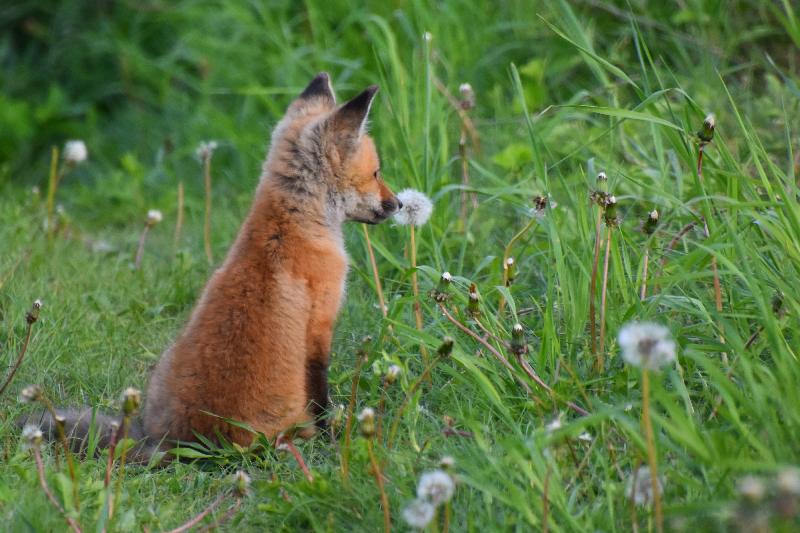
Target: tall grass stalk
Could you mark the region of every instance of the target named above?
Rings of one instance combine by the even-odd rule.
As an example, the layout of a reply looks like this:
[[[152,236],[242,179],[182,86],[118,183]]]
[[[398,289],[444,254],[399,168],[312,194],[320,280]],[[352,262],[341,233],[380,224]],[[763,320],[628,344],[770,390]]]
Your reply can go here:
[[[388,310],[385,302],[384,295],[372,245],[369,234],[368,228],[366,224],[361,224],[362,226],[373,276],[376,291],[381,311],[384,318],[388,317]],[[413,231],[413,225],[412,227],[412,233]]]
[[[650,468],[651,479],[656,528],[658,533],[663,533],[663,515],[661,497],[658,480],[658,465],[656,448],[654,435],[650,413],[650,371],[646,368],[642,368],[642,424],[645,435],[648,459],[648,464]]]

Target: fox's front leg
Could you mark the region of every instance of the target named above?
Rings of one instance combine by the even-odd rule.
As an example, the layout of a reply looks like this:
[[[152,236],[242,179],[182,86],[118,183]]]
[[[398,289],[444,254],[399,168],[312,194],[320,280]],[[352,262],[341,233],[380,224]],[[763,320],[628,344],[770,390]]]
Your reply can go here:
[[[313,417],[316,427],[323,430],[326,425],[325,416],[329,408],[328,370],[332,340],[333,320],[325,320],[320,322],[312,321],[309,333],[309,349],[306,360],[306,389],[309,412]]]

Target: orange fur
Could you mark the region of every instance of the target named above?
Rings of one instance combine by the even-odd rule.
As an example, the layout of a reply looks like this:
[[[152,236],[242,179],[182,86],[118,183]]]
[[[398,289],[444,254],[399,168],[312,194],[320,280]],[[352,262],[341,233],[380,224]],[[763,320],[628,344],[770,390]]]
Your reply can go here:
[[[314,434],[313,422],[321,419],[327,404],[327,368],[334,326],[343,296],[348,265],[342,242],[341,224],[348,219],[377,224],[395,212],[401,205],[380,178],[378,154],[371,138],[362,131],[376,88],[371,88],[338,108],[326,74],[314,79],[276,128],[253,206],[222,266],[213,274],[183,331],[163,355],[151,377],[144,416],[145,432],[152,439],[194,440],[194,431],[214,440],[217,432],[242,446],[252,442],[252,434],[224,422],[219,416],[238,420],[271,437],[300,424],[301,436]]]

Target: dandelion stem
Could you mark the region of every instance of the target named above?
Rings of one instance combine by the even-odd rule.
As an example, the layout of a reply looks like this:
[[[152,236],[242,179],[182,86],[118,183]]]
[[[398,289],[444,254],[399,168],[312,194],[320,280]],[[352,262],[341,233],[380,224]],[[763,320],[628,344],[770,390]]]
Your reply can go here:
[[[417,271],[417,257],[415,231],[415,224],[410,224],[410,248],[412,272],[412,289],[414,300],[414,304],[415,322],[417,330],[423,332],[423,319],[419,294]],[[425,366],[429,361],[427,349],[424,344],[420,343],[420,352],[422,356],[422,361]]]
[[[400,406],[395,414],[393,423],[390,428],[386,443],[386,448],[387,450],[392,448],[399,424],[411,398],[423,381],[428,378],[433,368],[438,364],[442,356],[438,356],[428,365],[424,369],[421,375],[410,385]]]
[[[201,529],[198,533],[202,533],[213,530],[220,526],[222,524],[226,522],[237,512],[241,505],[242,499],[237,497],[234,505],[229,508],[224,515],[210,524]]]
[[[143,258],[146,239],[150,228],[150,223],[145,223],[138,243],[137,252],[135,258],[134,265],[134,269],[138,270],[141,264]]]
[[[34,457],[36,464],[39,481],[41,487],[46,496],[51,503],[64,518],[72,530],[77,533],[81,533],[82,530],[76,520],[70,517],[66,514],[64,509],[56,499],[49,487],[46,481],[41,452],[38,445],[33,448]]]
[[[603,271],[603,279],[601,291],[600,325],[599,344],[599,350],[596,359],[596,369],[599,373],[604,365],[604,346],[606,326],[606,302],[608,279],[608,273],[610,256],[610,252],[612,244],[612,227],[609,225],[607,237]]]
[[[644,427],[648,457],[648,462],[651,474],[651,486],[653,497],[655,514],[656,528],[658,533],[663,533],[663,518],[661,504],[661,495],[659,490],[658,481],[657,460],[654,436],[650,414],[650,382],[649,369],[643,369],[642,382],[643,405],[642,406],[642,422]]]
[[[276,440],[276,446],[285,446],[295,459],[300,467],[308,482],[313,482],[313,477],[301,454],[294,444],[291,439],[282,434]]]
[[[205,192],[205,205],[204,228],[204,244],[205,252],[209,265],[213,265],[213,259],[210,234],[212,201],[211,178],[211,153],[209,152],[203,155],[203,168]]]
[[[641,283],[640,296],[640,300],[644,301],[646,297],[647,283],[648,268],[649,260],[649,248],[645,248],[643,263],[642,279]]]
[[[369,257],[373,274],[374,281],[379,303],[383,317],[386,318],[388,313],[381,284],[374,253],[369,235],[368,229],[366,224],[362,224]],[[412,227],[412,233],[413,231],[413,225]]]
[[[352,438],[351,435],[353,420],[353,415],[356,403],[358,385],[362,368],[367,359],[367,353],[358,352],[351,388],[351,392],[345,417],[344,439],[342,444],[341,457],[341,467],[343,480],[346,485],[349,479],[349,460],[350,446]]]
[[[121,428],[122,432],[122,440],[123,446],[120,458],[116,483],[114,500],[118,501],[121,491],[122,479],[124,476],[126,459],[128,448],[129,447],[127,441],[130,422],[130,417],[124,414]]]
[[[47,233],[48,237],[52,237],[54,232],[54,223],[53,216],[56,190],[58,186],[60,175],[58,167],[59,149],[53,145],[51,153],[51,160],[48,185],[46,208],[47,212]]]
[[[180,239],[184,217],[184,185],[182,181],[178,182],[177,197],[177,217],[174,236],[174,247],[178,247]]]
[[[15,363],[0,389],[0,397],[10,384],[21,365],[26,353],[32,333],[32,328],[36,320],[30,311],[26,316],[27,326],[25,338],[22,347]]]
[[[597,358],[597,342],[596,319],[596,305],[595,301],[597,273],[599,260],[599,255],[601,244],[601,229],[602,209],[599,209],[597,214],[596,223],[595,242],[591,276],[589,290],[589,318],[591,346],[592,354]]]
[[[451,517],[451,505],[450,501],[446,501],[444,505],[444,514],[443,533],[448,533],[450,525]]]
[[[220,505],[225,498],[226,494],[223,492],[217,496],[217,497],[206,509],[182,525],[175,528],[166,533],[181,533],[189,530],[198,524],[215,509]]]
[[[503,284],[506,288],[510,285],[510,281],[508,265],[507,263],[510,256],[513,245],[526,234],[537,221],[536,217],[532,217],[526,225],[510,239],[504,250],[502,268],[503,266]],[[498,306],[498,315],[502,315],[506,302],[504,296],[501,294],[500,300]]]
[[[389,533],[391,530],[391,517],[388,497],[385,490],[383,475],[382,475],[378,461],[376,459],[373,447],[372,438],[367,438],[367,448],[373,474],[379,489],[384,519],[384,529],[385,533]]]

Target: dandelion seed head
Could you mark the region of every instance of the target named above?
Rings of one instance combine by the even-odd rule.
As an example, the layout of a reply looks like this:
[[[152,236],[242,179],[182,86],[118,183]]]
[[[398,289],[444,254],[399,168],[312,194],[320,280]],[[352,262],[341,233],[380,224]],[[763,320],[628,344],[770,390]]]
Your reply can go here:
[[[642,466],[632,473],[628,479],[626,490],[626,497],[637,505],[650,505],[654,500],[653,496],[652,478],[650,469],[646,466]],[[663,486],[661,480],[659,479],[656,486],[659,495],[663,493]]]
[[[397,365],[391,365],[387,370],[385,376],[387,383],[392,384],[396,382],[402,372],[402,368]]]
[[[397,197],[403,206],[394,216],[395,221],[401,225],[413,225],[418,227],[424,225],[429,219],[431,215],[433,207],[432,202],[428,196],[421,192],[413,189],[406,189],[397,194]]]
[[[738,493],[742,499],[752,503],[757,503],[761,501],[766,494],[766,487],[763,481],[759,478],[755,476],[745,476],[738,481],[736,488]]]
[[[32,403],[40,400],[43,396],[43,392],[42,388],[38,385],[30,385],[25,387],[24,387],[20,393],[19,400],[23,403]]]
[[[159,223],[163,220],[163,216],[160,210],[152,209],[147,212],[147,224],[151,226]]]
[[[85,161],[88,157],[88,150],[86,144],[81,140],[70,140],[65,143],[63,154],[65,161],[71,164],[77,164]]]
[[[375,410],[369,407],[365,407],[357,417],[360,424],[360,428],[362,435],[369,438],[373,436],[376,430],[375,423]]]
[[[23,429],[22,434],[25,449],[32,449],[39,446],[43,439],[43,433],[38,425],[30,424],[26,424]]]
[[[139,389],[128,387],[123,393],[122,397],[123,409],[125,415],[129,416],[138,411],[141,404],[141,392]]]
[[[588,432],[584,432],[577,436],[578,440],[580,440],[586,442],[590,442],[593,440],[593,436]]]
[[[716,125],[715,115],[713,113],[709,113],[704,119],[703,124],[704,127],[711,130],[714,130]]]
[[[234,474],[233,479],[235,487],[235,491],[238,496],[241,497],[247,496],[251,483],[251,478],[245,471],[239,470]]]
[[[796,468],[787,468],[782,470],[777,474],[776,481],[776,486],[779,492],[796,496],[800,496],[800,470]]]
[[[422,36],[424,41],[429,43],[430,42],[431,42],[433,37],[431,32],[427,31],[425,31]]]
[[[449,455],[441,457],[439,464],[440,467],[445,470],[452,470],[455,466],[455,458]]]
[[[455,483],[451,475],[442,470],[436,470],[423,473],[420,478],[417,489],[417,495],[419,499],[430,502],[434,505],[437,506],[448,501],[452,498],[455,488]]]
[[[202,161],[212,156],[214,151],[218,148],[218,142],[211,140],[201,142],[195,152],[197,158]]]
[[[631,322],[623,326],[618,335],[618,341],[621,348],[623,358],[628,364],[646,369],[656,370],[676,359],[676,343],[671,339],[669,329],[659,324]]]
[[[433,518],[435,513],[435,507],[429,502],[417,499],[413,501],[404,508],[402,512],[402,517],[408,525],[415,529],[422,530],[426,528]]]
[[[442,281],[448,283],[452,282],[453,277],[452,276],[450,272],[446,271],[442,273],[441,278]]]
[[[560,416],[548,423],[545,427],[547,434],[551,434],[557,431],[563,427],[563,424]]]
[[[476,99],[474,91],[470,83],[462,83],[459,87],[459,92],[461,96],[460,107],[465,110],[469,110],[475,107]]]

